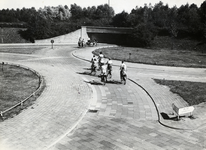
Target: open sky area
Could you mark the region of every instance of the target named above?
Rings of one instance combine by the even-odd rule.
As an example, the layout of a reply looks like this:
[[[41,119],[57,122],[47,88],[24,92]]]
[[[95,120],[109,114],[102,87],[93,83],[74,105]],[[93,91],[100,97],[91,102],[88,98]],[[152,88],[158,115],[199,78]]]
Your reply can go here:
[[[150,5],[149,4],[151,3],[153,7],[157,2],[158,4],[160,0],[0,0],[0,10],[5,9],[15,9],[17,8],[22,9],[23,7],[28,8],[34,7],[37,9],[42,8],[45,6],[53,6],[55,7],[59,5],[68,5],[66,6],[70,7],[70,5],[75,3],[79,6],[84,7],[92,6],[96,6],[104,4],[110,4],[111,8],[112,6],[116,14],[119,13],[121,13],[123,10],[129,13],[130,13],[131,10],[137,6],[139,7],[144,6],[144,4]],[[168,4],[170,8],[176,5],[178,7],[182,5],[195,3],[198,7],[202,4],[204,0],[162,0],[163,4]]]

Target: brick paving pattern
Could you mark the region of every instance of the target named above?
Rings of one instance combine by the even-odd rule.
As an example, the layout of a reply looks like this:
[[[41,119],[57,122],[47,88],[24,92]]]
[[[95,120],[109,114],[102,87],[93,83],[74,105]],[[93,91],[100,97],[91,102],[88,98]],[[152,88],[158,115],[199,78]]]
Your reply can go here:
[[[160,113],[172,113],[171,103],[174,102],[179,106],[187,106],[187,103],[175,94],[171,93],[167,87],[161,86],[155,83],[153,78],[166,79],[174,79],[206,82],[205,73],[204,69],[199,69],[171,68],[155,66],[150,67],[142,65],[128,63],[128,73],[130,80],[128,80],[126,85],[119,84],[119,68],[115,67],[121,63],[114,60],[113,78],[105,86],[100,84],[91,84],[88,82],[93,81],[99,83],[100,79],[96,76],[89,75],[89,70],[90,64],[86,61],[76,59],[71,56],[71,51],[75,50],[72,55],[88,61],[92,56],[91,51],[95,49],[94,47],[79,49],[73,48],[76,46],[59,46],[52,50],[47,47],[34,55],[8,54],[1,54],[5,61],[15,62],[32,68],[44,76],[47,84],[47,88],[32,107],[27,109],[17,116],[0,123],[0,145],[8,146],[11,150],[16,149],[22,150],[26,149],[35,150],[41,149],[56,150],[115,150],[177,150],[179,149],[184,150],[202,150],[206,149],[206,122],[204,105],[195,106],[195,110],[194,114],[197,118],[193,120],[183,119],[177,122],[171,119],[167,120],[163,119]],[[173,128],[181,128],[181,130],[177,130]]]

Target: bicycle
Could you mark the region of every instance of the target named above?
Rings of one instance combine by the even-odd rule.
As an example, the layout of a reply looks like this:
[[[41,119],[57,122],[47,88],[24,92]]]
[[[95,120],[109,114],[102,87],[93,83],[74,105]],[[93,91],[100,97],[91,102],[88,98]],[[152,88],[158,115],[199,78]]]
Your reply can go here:
[[[107,78],[111,78],[110,79],[112,78],[112,65],[108,63],[107,64]]]
[[[105,85],[107,81],[107,75],[104,73],[102,73],[101,76],[101,83],[102,81],[104,86]]]
[[[122,70],[120,72],[121,84],[122,82],[125,86],[127,78],[127,77],[126,73]]]
[[[97,70],[97,66],[94,64],[92,64],[91,67],[91,73],[89,74],[93,75],[91,74],[96,75]]]
[[[107,80],[107,65],[103,64],[101,67],[101,72],[100,76],[101,78],[101,82],[103,82],[104,86],[106,84]]]

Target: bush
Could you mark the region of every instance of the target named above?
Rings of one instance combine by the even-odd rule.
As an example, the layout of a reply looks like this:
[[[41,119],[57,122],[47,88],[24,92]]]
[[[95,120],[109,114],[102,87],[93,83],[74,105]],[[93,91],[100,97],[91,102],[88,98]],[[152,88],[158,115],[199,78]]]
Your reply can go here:
[[[139,25],[134,28],[132,34],[129,36],[128,41],[129,45],[132,46],[143,47],[147,47],[151,45],[151,43],[153,40],[156,34],[156,32],[153,26],[154,25],[148,24],[144,24],[144,23]]]

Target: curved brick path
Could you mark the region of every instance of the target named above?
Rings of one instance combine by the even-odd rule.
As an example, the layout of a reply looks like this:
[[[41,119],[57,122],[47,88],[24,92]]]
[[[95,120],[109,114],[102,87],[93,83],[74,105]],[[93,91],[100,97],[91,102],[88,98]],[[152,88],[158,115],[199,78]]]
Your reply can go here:
[[[89,101],[92,97],[92,92],[88,85],[75,73],[77,69],[75,63],[75,59],[71,57],[70,53],[73,48],[70,46],[66,48],[64,46],[63,48],[59,47],[54,50],[48,48],[43,51],[44,55],[41,53],[37,54],[34,56],[30,55],[16,54],[1,54],[1,58],[6,62],[11,62],[16,64],[20,64],[32,68],[37,71],[45,78],[47,86],[43,93],[38,99],[33,106],[25,110],[21,113],[13,118],[4,121],[0,123],[0,138],[1,144],[5,145],[12,149],[27,150],[38,149],[40,150],[54,142],[60,137],[69,131],[84,115],[87,110],[89,105]],[[82,63],[78,61],[80,65]]]
[[[65,150],[106,149],[126,150],[133,149],[145,149],[149,150],[160,149],[194,149],[201,150],[206,148],[205,135],[204,115],[200,115],[201,123],[197,123],[198,129],[188,130],[176,130],[162,126],[158,122],[158,115],[154,104],[150,97],[135,82],[144,87],[154,99],[158,110],[166,113],[171,111],[170,101],[164,102],[165,98],[173,100],[173,97],[179,105],[185,105],[180,98],[170,93],[166,87],[155,84],[152,78],[179,79],[187,80],[204,81],[204,71],[200,70],[196,70],[188,75],[186,71],[178,70],[174,71],[163,67],[160,69],[157,67],[145,68],[141,65],[137,67],[133,64],[128,64],[129,68],[129,77],[133,82],[128,81],[126,85],[110,83],[106,84],[106,86],[86,84],[87,81],[100,81],[98,77],[88,75],[90,63],[84,61],[80,61],[71,57],[70,52],[76,48],[63,46],[52,50],[48,48],[35,55],[10,55],[4,54],[2,58],[6,60],[25,65],[34,69],[45,77],[48,86],[43,94],[37,101],[33,109],[29,108],[19,115],[0,124],[0,139],[1,143],[14,149],[40,149]],[[92,56],[91,52],[95,48],[88,48],[84,49],[79,49],[73,54],[84,59],[88,59]],[[165,125],[177,127],[182,127],[185,125],[184,120],[175,125],[176,122],[169,120],[159,120]],[[117,82],[119,79],[119,73],[118,68],[114,67],[113,78]],[[98,113],[86,112],[88,108],[97,109]],[[121,63],[114,60],[114,64],[118,65]],[[77,125],[75,129],[70,132],[73,126]],[[14,128],[17,123],[19,128]],[[181,71],[181,77],[178,75]],[[189,124],[188,127],[194,127]],[[82,116],[85,116],[80,120]]]
[[[154,111],[156,111],[152,102],[154,102],[158,112],[158,121],[165,126],[177,129],[196,129],[200,127],[206,123],[206,109],[205,111],[206,105],[202,104],[195,106],[194,105],[195,109],[193,113],[196,119],[192,120],[193,119],[184,118],[179,121],[174,121],[174,119],[167,119],[163,119],[161,113],[168,114],[170,115],[169,117],[173,118],[176,116],[171,114],[173,113],[172,106],[172,102],[180,108],[188,106],[188,104],[179,96],[170,92],[169,87],[159,85],[155,83],[154,79],[182,80],[184,81],[199,82],[206,82],[206,68],[198,68],[192,69],[194,68],[171,67],[157,66],[140,64],[130,63],[127,62],[128,70],[128,76],[130,80],[134,83],[132,89],[138,89],[133,93],[137,94],[141,91],[142,93],[138,95],[144,96],[142,100],[148,104],[139,105],[142,107],[143,106],[150,109],[150,113],[152,110],[154,115]],[[86,50],[82,50],[74,51],[73,55],[84,60],[89,60],[92,52],[95,48],[89,48]],[[122,62],[113,60],[113,63],[115,67],[120,65]],[[125,87],[121,87],[122,91],[131,91],[131,88],[129,89],[127,84],[126,89],[128,90],[123,89]],[[113,72],[114,74],[119,75],[118,66]],[[123,95],[127,97],[131,94],[123,94]],[[139,101],[138,98],[134,99]],[[146,113],[148,117],[148,112],[146,112]],[[136,108],[139,110],[142,110],[140,109]],[[138,88],[141,87],[142,89]],[[118,77],[115,78],[118,79]],[[106,47],[108,46],[103,46]]]

